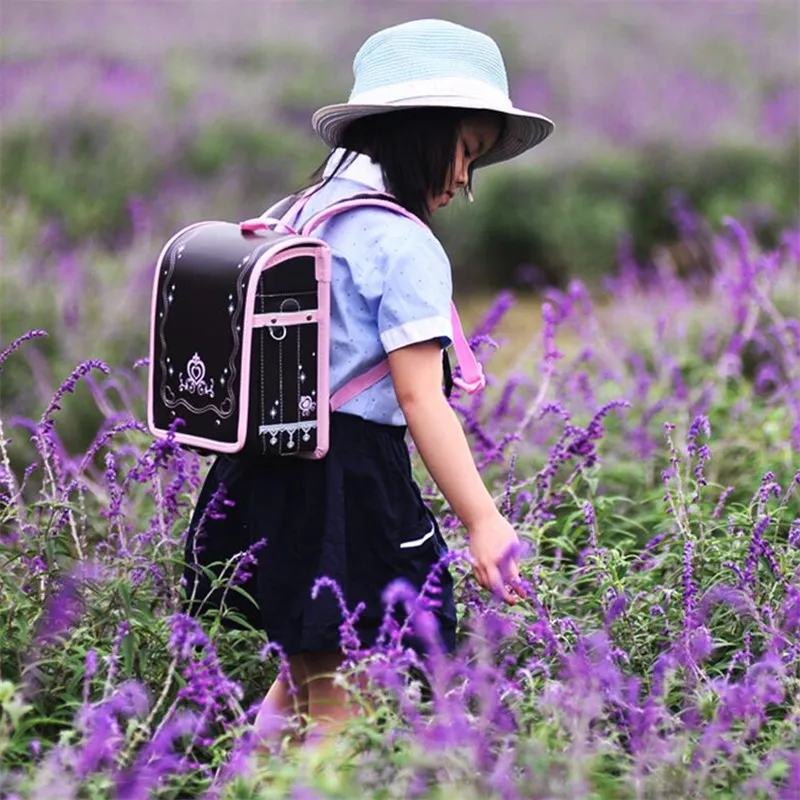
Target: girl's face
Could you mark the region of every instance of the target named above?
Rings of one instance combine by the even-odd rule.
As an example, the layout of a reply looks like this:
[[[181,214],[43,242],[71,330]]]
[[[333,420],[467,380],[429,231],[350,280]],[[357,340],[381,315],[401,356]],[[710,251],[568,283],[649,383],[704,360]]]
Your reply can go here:
[[[437,195],[431,195],[427,201],[431,213],[449,204],[457,192],[468,185],[470,165],[494,146],[500,134],[501,124],[497,117],[484,114],[469,117],[461,124],[453,161],[453,166],[444,191]]]

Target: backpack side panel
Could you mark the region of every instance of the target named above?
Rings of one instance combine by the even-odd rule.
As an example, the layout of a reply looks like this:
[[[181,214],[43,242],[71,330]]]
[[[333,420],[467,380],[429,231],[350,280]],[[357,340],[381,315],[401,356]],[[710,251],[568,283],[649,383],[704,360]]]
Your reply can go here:
[[[246,328],[252,332],[249,367],[243,375],[244,384],[249,386],[249,414],[243,434],[247,443],[245,451],[253,455],[321,457],[327,452],[328,441],[330,249],[323,241],[296,239],[296,243],[259,261],[249,288],[253,300],[247,304]]]

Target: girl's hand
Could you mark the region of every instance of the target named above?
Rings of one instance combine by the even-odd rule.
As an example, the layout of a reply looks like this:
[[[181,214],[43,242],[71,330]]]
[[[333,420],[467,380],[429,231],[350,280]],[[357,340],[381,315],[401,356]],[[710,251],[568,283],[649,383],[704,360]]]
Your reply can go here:
[[[498,512],[487,519],[476,524],[469,530],[469,550],[473,560],[473,570],[478,582],[511,605],[517,604],[519,598],[525,598],[524,590],[519,585],[518,555],[519,547],[519,538],[511,524]]]
[[[527,595],[518,585],[519,540],[515,530],[498,511],[477,470],[461,425],[441,389],[442,371],[441,348],[437,342],[426,342],[400,348],[389,353],[388,358],[395,392],[418,450],[428,470],[455,513],[470,533],[470,549],[478,582],[512,605]]]

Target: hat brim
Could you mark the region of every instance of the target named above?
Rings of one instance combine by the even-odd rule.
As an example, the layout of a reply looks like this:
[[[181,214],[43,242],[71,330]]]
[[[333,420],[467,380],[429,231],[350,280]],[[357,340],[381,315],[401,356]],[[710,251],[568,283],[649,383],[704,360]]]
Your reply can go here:
[[[424,107],[446,107],[493,111],[504,115],[506,123],[498,140],[490,150],[474,162],[475,168],[510,160],[543,142],[555,129],[554,123],[547,117],[515,108],[489,108],[484,104],[472,106],[465,98],[444,97],[440,98],[426,98],[426,103],[413,102],[384,105],[363,105],[346,103],[326,106],[318,110],[312,117],[312,127],[330,148],[339,147],[343,133],[347,126],[355,120],[374,115]]]

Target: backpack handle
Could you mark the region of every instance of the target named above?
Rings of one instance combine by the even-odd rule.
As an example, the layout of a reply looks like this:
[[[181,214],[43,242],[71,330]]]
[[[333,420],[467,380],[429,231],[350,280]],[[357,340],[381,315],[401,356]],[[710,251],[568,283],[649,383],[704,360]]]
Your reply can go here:
[[[260,218],[265,219],[269,218],[272,219],[278,218],[283,219],[291,218],[299,213],[313,194],[322,187],[322,183],[315,185],[304,191],[286,197],[271,206],[262,214]]]
[[[287,233],[297,234],[297,231],[289,224],[279,219],[267,217],[265,218],[254,218],[239,223],[240,231],[244,234],[254,235],[282,226],[285,228]]]

